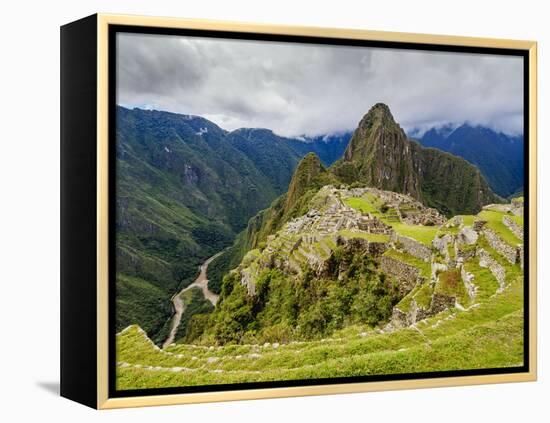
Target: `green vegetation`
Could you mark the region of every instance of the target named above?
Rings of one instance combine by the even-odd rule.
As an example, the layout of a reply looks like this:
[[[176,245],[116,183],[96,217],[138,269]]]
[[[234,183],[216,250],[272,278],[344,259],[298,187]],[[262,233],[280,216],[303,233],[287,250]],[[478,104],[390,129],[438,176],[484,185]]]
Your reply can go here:
[[[470,303],[470,299],[467,291],[461,278],[460,271],[457,269],[452,269],[440,273],[434,289],[434,293],[456,298],[462,306],[468,306]]]
[[[171,310],[170,297],[165,294],[163,290],[157,287],[151,283],[139,278],[120,274],[117,274],[116,295],[116,310],[117,316],[115,328],[117,332],[132,324],[138,323],[148,333],[158,334],[159,333],[166,333],[169,328],[169,317]]]
[[[364,214],[372,214],[378,217],[382,214],[379,209],[380,208],[375,206],[373,201],[369,201],[366,196],[362,197],[358,197],[348,198],[343,201],[349,206],[357,210],[358,210]]]
[[[426,310],[430,308],[432,298],[433,290],[432,286],[428,283],[424,283],[418,290],[415,294],[414,298],[418,306]]]
[[[487,221],[487,227],[491,229],[497,233],[502,239],[504,241],[513,246],[520,244],[523,244],[521,240],[517,238],[503,222],[502,219],[507,214],[503,212],[492,210],[483,210],[477,215],[482,219]]]
[[[303,153],[281,138],[266,141],[263,133],[245,134],[229,134],[208,120],[197,117],[188,117],[172,113],[116,107],[117,129],[116,151],[117,181],[117,279],[121,284],[116,327],[121,328],[130,323],[138,323],[156,340],[165,334],[164,322],[170,318],[171,309],[167,300],[142,306],[147,300],[140,299],[146,294],[142,284],[128,283],[129,278],[135,278],[159,288],[152,297],[162,292],[165,299],[194,280],[199,265],[207,258],[231,244],[238,232],[245,228],[248,219],[286,190],[293,171]],[[234,248],[213,265],[212,291],[219,291],[222,276],[234,263],[238,264],[246,247],[245,237],[239,237]],[[271,155],[262,154],[269,146]]]
[[[364,239],[370,242],[389,242],[389,236],[384,234],[375,234],[369,233],[362,231],[357,231],[345,229],[339,231],[338,234],[345,238],[351,239],[352,238],[359,238]]]
[[[517,224],[523,227],[524,225],[524,218],[523,216],[509,215],[508,217],[512,220]]]
[[[475,216],[473,215],[460,215],[461,219],[462,218],[464,226],[472,226],[475,220]]]
[[[429,206],[437,209],[448,217],[463,214],[473,214],[479,212],[482,206],[489,203],[497,203],[503,201],[493,193],[478,169],[463,159],[433,148],[424,148],[412,141],[413,151],[424,157],[421,188],[423,202]]]
[[[185,337],[187,333],[189,321],[193,317],[200,319],[205,315],[212,312],[215,309],[211,302],[204,297],[201,289],[197,287],[194,287],[186,291],[180,295],[183,301],[185,308],[181,318],[180,324],[176,333],[175,338],[175,342],[185,342]]]
[[[330,259],[329,271],[324,278],[315,277],[311,269],[304,267],[304,273],[297,279],[276,269],[265,269],[258,274],[255,285],[256,295],[252,297],[247,294],[247,290],[240,282],[240,276],[234,272],[224,278],[221,297],[215,311],[203,326],[203,332],[200,336],[196,330],[194,342],[218,344],[256,342],[286,342],[299,339],[313,339],[328,335],[350,324],[359,323],[373,325],[386,321],[390,317],[393,305],[398,301],[398,292],[394,286],[376,271],[376,265],[365,251],[357,252],[337,246]],[[339,273],[341,268],[346,268],[345,274]],[[244,260],[249,260],[247,255]]]

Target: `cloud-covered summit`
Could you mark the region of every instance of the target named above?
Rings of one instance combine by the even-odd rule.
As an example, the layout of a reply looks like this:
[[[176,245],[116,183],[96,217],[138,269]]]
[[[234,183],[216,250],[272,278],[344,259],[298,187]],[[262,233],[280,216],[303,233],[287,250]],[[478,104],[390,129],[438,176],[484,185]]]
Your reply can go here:
[[[202,116],[229,130],[245,127],[266,127],[283,136],[315,135],[353,130],[361,118],[374,103],[381,102],[389,105],[396,120],[407,130],[462,123],[479,124],[507,133],[521,133],[523,121],[523,63],[520,57],[374,48],[315,45],[275,42],[232,40],[160,35],[119,34],[117,41],[117,103],[129,107],[149,108]]]

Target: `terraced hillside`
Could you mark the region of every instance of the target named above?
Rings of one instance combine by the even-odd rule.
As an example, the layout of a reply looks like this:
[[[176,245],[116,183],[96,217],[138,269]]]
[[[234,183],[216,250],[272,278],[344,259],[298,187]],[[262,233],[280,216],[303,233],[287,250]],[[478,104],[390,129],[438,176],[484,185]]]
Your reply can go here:
[[[288,222],[256,249],[249,251],[240,265],[225,278],[220,299],[214,312],[189,319],[186,335],[162,350],[137,326],[133,324],[117,334],[117,383],[119,389],[128,389],[402,373],[521,366],[523,359],[523,210],[521,201],[487,206],[476,216],[456,216],[448,220],[407,195],[365,187],[352,188],[325,186],[309,200],[307,213]]]

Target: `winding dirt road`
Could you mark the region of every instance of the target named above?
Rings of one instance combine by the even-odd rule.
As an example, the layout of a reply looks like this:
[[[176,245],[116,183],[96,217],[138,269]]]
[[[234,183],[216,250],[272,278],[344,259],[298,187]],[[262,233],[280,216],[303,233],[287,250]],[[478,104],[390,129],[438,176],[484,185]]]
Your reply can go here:
[[[163,349],[173,343],[178,328],[180,324],[183,313],[185,309],[185,305],[180,295],[196,286],[201,289],[205,298],[211,302],[215,307],[219,296],[208,289],[207,269],[209,264],[216,258],[224,252],[222,250],[215,255],[207,259],[200,267],[200,273],[193,283],[175,294],[172,298],[172,302],[174,306],[175,313],[172,319],[170,334],[163,344]]]

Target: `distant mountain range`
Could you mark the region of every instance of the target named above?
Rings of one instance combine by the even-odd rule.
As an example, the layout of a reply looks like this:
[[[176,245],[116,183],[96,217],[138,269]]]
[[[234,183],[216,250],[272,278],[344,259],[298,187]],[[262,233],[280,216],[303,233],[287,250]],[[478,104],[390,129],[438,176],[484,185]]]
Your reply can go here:
[[[436,148],[464,158],[479,168],[487,180],[493,191],[503,197],[508,197],[523,191],[524,177],[524,143],[523,136],[511,136],[497,132],[485,127],[465,124],[456,128],[446,126],[439,128],[432,128],[420,136],[413,133],[408,134],[412,138],[418,140],[423,146]]]

